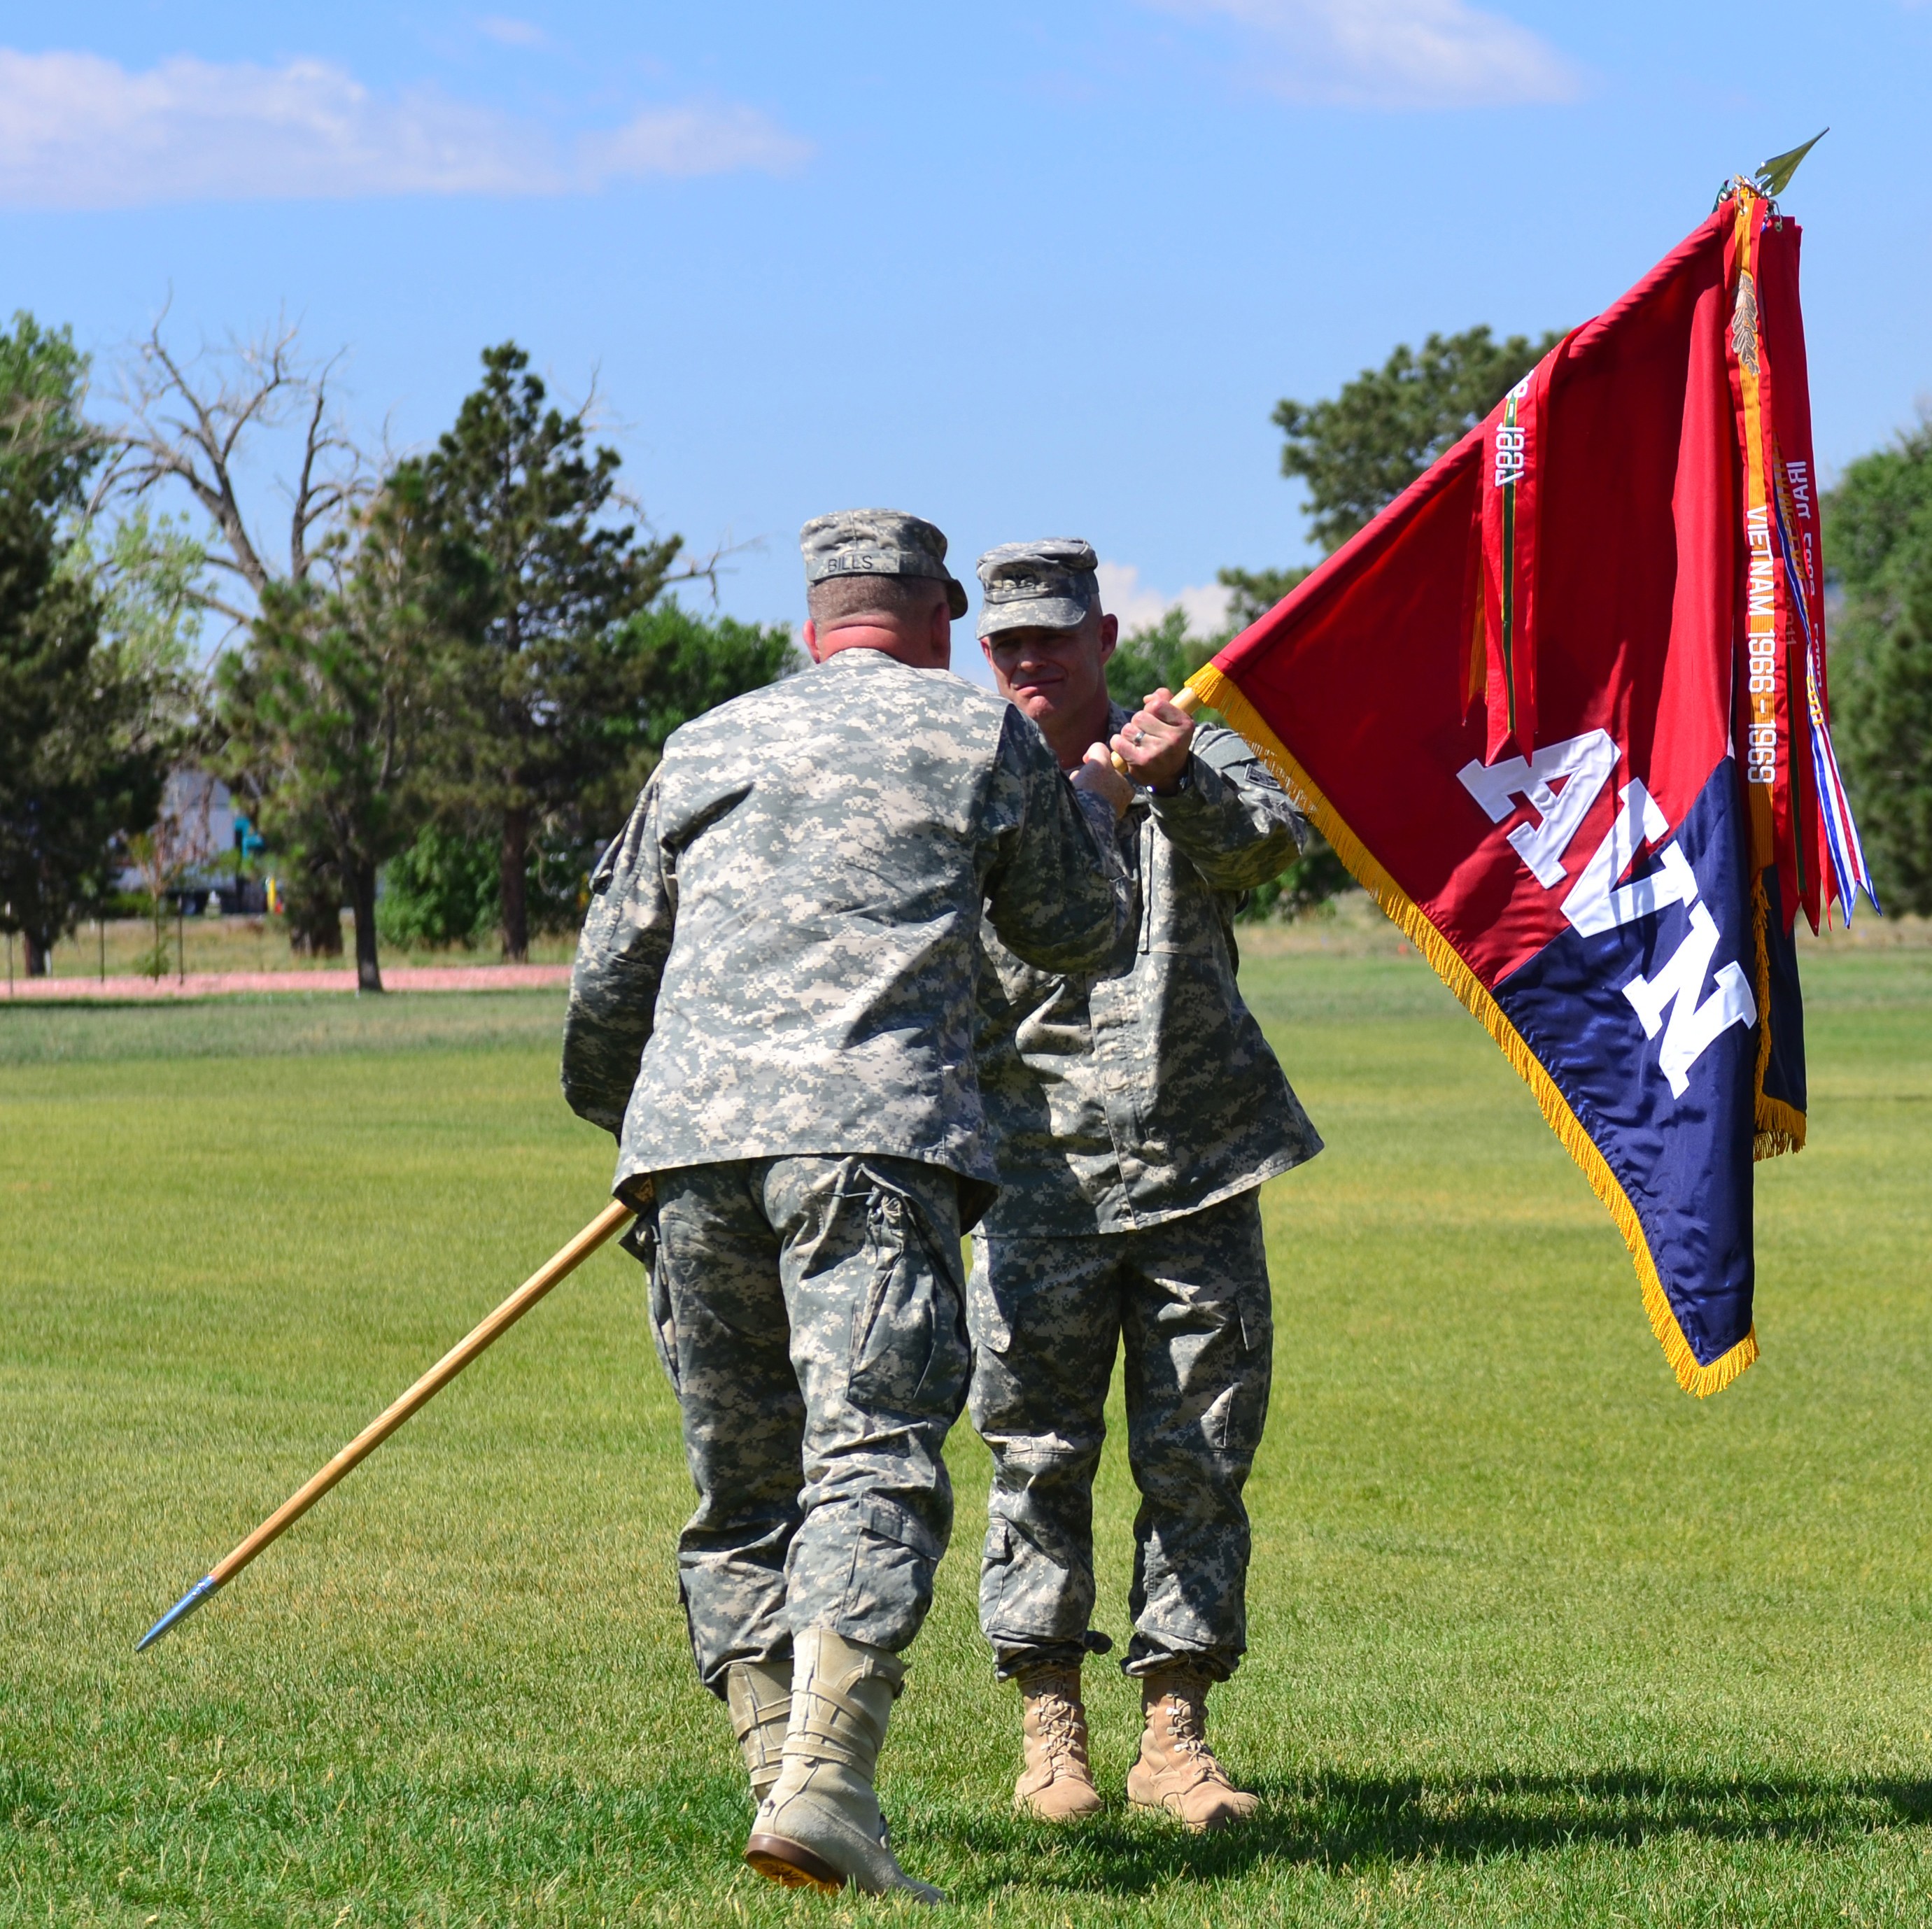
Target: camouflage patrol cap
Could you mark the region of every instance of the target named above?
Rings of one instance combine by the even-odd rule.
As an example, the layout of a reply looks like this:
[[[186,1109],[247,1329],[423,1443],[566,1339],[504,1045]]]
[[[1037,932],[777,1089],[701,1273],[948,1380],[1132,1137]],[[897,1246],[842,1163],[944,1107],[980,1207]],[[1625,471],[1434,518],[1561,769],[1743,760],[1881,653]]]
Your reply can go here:
[[[950,615],[956,620],[966,614],[967,592],[946,568],[946,539],[937,526],[915,516],[891,509],[862,509],[837,512],[813,518],[802,526],[800,541],[808,586],[838,576],[872,574],[934,579],[946,584]]]
[[[1100,609],[1096,554],[1090,544],[1078,538],[1046,538],[1034,542],[1000,544],[982,555],[976,566],[984,597],[976,631],[981,639],[1018,627],[1070,631],[1079,626],[1089,613]]]

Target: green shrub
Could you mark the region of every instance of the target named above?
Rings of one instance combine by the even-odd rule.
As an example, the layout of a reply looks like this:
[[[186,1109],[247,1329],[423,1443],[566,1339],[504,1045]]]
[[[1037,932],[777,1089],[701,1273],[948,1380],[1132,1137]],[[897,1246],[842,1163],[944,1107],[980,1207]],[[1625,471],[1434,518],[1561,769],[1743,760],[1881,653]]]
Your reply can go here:
[[[413,844],[385,866],[382,890],[377,901],[376,920],[379,935],[386,944],[400,948],[478,944],[488,938],[500,920],[498,852],[494,843],[431,825],[422,830]]]
[[[377,907],[377,928],[383,943],[398,948],[485,946],[500,929],[500,850],[496,840],[431,825],[420,833],[413,844],[386,866]],[[557,832],[533,838],[526,860],[526,916],[532,932],[572,933],[579,928],[587,902],[588,878],[602,846],[578,842]]]

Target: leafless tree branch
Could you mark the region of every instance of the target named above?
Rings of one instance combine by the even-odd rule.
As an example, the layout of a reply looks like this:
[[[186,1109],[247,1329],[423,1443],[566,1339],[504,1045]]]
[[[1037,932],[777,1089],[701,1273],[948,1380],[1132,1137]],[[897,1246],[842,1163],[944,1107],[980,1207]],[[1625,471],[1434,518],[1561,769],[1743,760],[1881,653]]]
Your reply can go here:
[[[119,419],[108,430],[114,457],[95,493],[98,502],[114,492],[137,498],[171,485],[184,489],[212,520],[215,538],[209,562],[260,596],[273,582],[304,582],[330,549],[330,540],[369,496],[374,484],[366,463],[334,414],[334,390],[340,356],[313,364],[301,358],[297,328],[285,321],[257,338],[183,360],[164,338],[165,310],[136,348],[122,375]],[[293,484],[284,486],[289,508],[285,564],[280,564],[244,507],[238,466],[261,436],[292,426],[300,436]],[[247,621],[247,612],[211,594],[206,606],[237,621]]]

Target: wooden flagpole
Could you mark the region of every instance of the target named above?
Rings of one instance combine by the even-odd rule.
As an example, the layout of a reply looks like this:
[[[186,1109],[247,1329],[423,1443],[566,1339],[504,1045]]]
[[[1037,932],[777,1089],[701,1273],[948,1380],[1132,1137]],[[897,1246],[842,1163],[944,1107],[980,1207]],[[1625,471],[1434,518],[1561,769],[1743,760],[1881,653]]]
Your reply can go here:
[[[630,1208],[614,1201],[252,1532],[154,1624],[136,1644],[137,1652],[147,1648],[195,1611],[303,1515],[550,1290],[634,1216]],[[1183,713],[1192,715],[1202,701],[1197,692],[1184,686],[1169,699]],[[1131,775],[1125,760],[1115,753],[1112,759],[1120,775]]]
[[[624,1226],[634,1215],[630,1208],[615,1200],[254,1530],[168,1611],[136,1645],[137,1652],[148,1648],[196,1610],[297,1520],[585,1259]]]
[[[1191,717],[1200,705],[1202,700],[1198,693],[1190,688],[1184,687],[1172,693],[1169,700],[1172,706]],[[1119,775],[1132,778],[1132,772],[1126,761],[1118,752],[1110,752],[1112,765]]]

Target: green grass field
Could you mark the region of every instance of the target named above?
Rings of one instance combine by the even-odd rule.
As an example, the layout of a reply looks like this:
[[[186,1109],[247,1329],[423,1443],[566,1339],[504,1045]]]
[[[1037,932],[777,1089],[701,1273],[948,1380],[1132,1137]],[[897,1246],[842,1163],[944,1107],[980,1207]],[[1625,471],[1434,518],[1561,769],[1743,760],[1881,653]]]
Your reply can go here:
[[[958,1526],[883,1768],[884,1796],[906,1859],[974,1918],[1013,1924],[1906,1924],[1932,1922],[1932,950],[1810,952],[1812,1147],[1760,1170],[1760,1366],[1708,1404],[1679,1393],[1649,1332],[1621,1242],[1496,1052],[1417,960],[1384,949],[1258,956],[1246,982],[1330,1150],[1266,1194],[1279,1314],[1275,1407],[1255,1479],[1252,1656],[1215,1705],[1223,1753],[1267,1800],[1246,1832],[1198,1840],[1123,1812],[1067,1836],[1011,1817],[1017,1712],[992,1680],[971,1612],[986,1460],[965,1429],[954,1437]],[[670,1555],[688,1498],[671,1399],[651,1359],[633,1262],[602,1254],[195,1621],[141,1658],[132,1641],[210,1563],[602,1203],[608,1143],[568,1117],[555,1087],[556,997],[509,994],[368,1004],[303,997],[158,1009],[0,1009],[0,1916],[24,1923],[518,1924],[871,1921],[907,1911],[770,1890],[736,1860],[746,1818],[724,1714],[692,1682]],[[1123,1636],[1130,1487],[1117,1440],[1102,1477],[1103,1628]],[[1099,1775],[1118,1804],[1136,1726],[1128,1686],[1105,1664],[1090,1670]]]

